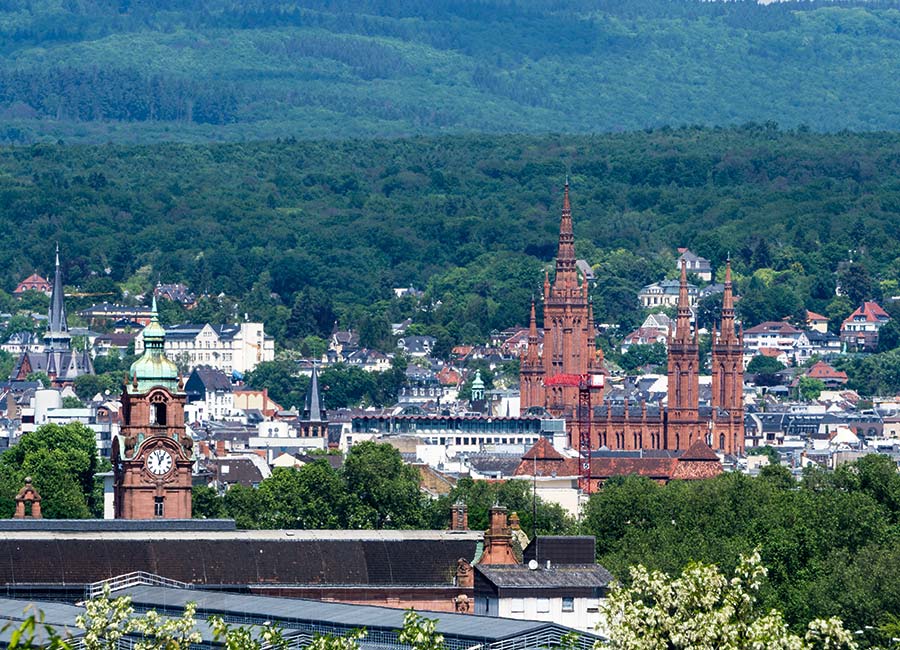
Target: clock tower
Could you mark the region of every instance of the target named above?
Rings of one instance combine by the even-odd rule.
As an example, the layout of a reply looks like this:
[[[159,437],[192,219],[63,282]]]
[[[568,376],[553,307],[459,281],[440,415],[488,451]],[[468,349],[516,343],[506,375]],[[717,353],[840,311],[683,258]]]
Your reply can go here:
[[[159,518],[186,519],[191,517],[192,457],[193,441],[185,432],[184,419],[185,396],[183,381],[175,364],[164,355],[165,332],[159,322],[154,297],[151,322],[143,331],[145,347],[143,355],[132,364],[123,388],[121,433],[112,441],[112,459],[114,474],[114,503],[115,517],[125,519],[144,519]]]

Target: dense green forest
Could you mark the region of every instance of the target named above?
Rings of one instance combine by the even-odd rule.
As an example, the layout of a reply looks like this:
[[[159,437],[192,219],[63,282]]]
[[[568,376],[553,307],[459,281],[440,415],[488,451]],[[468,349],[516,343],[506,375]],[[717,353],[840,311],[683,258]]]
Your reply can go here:
[[[185,281],[195,292],[208,294],[190,319],[261,318],[282,345],[328,335],[335,320],[359,330],[365,346],[390,343],[388,324],[412,316],[419,331],[436,335],[444,353],[451,343],[481,341],[491,330],[526,323],[529,306],[555,256],[563,180],[570,173],[577,253],[596,267],[597,280],[592,290],[597,320],[631,327],[643,318],[635,296],[641,286],[675,273],[675,247],[687,245],[720,267],[732,255],[744,324],[800,315],[805,307],[830,316],[835,326],[863,299],[900,295],[900,259],[897,254],[900,216],[900,136],[889,134],[823,134],[780,130],[769,124],[736,128],[694,128],[593,136],[470,136],[334,142],[284,141],[220,145],[92,146],[37,145],[0,150],[0,251],[7,262],[0,271],[0,281],[7,292],[34,269],[50,273],[54,241],[60,241],[66,283],[102,297],[70,298],[70,313],[98,299],[116,300],[145,291],[156,281]],[[426,291],[423,301],[395,298],[392,288],[414,285]],[[188,317],[171,304],[162,306],[164,321],[179,321]],[[700,314],[716,314],[714,304]]]
[[[0,143],[62,138],[69,142],[189,140],[241,140],[282,137],[359,137],[466,132],[598,132],[687,124],[735,124],[776,120],[790,128],[804,124],[818,130],[899,128],[900,14],[893,3],[867,2],[702,2],[698,0],[482,0],[462,3],[451,0],[306,0],[297,3],[278,0],[160,0],[150,3],[127,0],[1,0],[0,11]]]

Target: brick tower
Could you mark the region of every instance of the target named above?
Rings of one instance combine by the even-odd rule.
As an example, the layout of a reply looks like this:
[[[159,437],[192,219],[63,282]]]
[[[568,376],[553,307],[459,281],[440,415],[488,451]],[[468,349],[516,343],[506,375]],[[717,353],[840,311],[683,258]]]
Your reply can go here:
[[[685,262],[682,259],[679,297],[678,301],[676,327],[674,335],[670,334],[668,344],[668,403],[665,448],[672,450],[688,448],[701,433],[699,418],[699,347],[696,335],[691,328],[691,311],[688,294]]]
[[[544,375],[543,362],[540,355],[539,342],[536,320],[535,302],[532,298],[527,350],[520,357],[520,402],[523,410],[531,406],[545,406],[545,396],[543,384]]]
[[[560,386],[544,387],[541,392],[535,388],[539,375],[541,381],[562,374],[585,374],[595,365],[596,351],[592,310],[588,294],[587,279],[579,281],[575,259],[573,226],[569,196],[569,184],[565,183],[555,278],[552,287],[547,274],[544,283],[544,331],[542,361],[542,377],[530,363],[527,371],[521,374],[521,385],[527,387],[522,394],[522,410],[534,406],[543,406],[556,416],[572,417],[578,401],[577,386]],[[532,344],[530,339],[528,354],[532,354]]]
[[[114,474],[114,509],[116,518],[131,519],[169,518],[184,519],[191,518],[192,439],[185,434],[184,417],[185,391],[176,365],[164,355],[165,332],[159,323],[154,297],[151,322],[143,331],[145,347],[143,355],[132,365],[122,393],[122,432],[113,440],[112,459]]]
[[[728,454],[744,454],[743,391],[743,351],[742,332],[736,331],[730,261],[726,265],[725,285],[720,326],[718,332],[713,331],[712,354],[712,426],[710,447]]]

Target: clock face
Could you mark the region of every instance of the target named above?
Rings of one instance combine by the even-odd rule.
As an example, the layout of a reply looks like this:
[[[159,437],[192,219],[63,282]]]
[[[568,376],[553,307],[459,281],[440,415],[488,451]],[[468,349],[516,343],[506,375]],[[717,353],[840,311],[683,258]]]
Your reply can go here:
[[[146,465],[147,469],[153,474],[160,476],[165,474],[173,467],[173,460],[171,455],[167,452],[161,449],[156,449],[147,458]]]

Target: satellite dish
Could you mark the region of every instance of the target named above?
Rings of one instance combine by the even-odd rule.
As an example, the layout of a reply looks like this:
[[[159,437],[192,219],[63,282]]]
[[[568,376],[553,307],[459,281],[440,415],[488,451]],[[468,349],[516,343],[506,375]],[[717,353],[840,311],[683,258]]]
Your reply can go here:
[[[528,568],[533,571],[537,569],[539,565],[537,561],[535,559],[531,559],[528,564]]]

